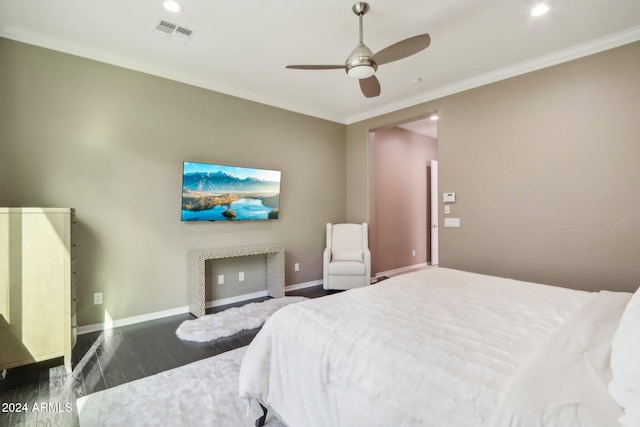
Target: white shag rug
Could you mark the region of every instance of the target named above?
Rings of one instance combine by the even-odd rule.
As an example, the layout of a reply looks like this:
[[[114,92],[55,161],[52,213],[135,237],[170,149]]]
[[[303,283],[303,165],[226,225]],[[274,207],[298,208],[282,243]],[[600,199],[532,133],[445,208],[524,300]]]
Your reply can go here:
[[[112,426],[114,427],[171,426],[209,427],[213,426],[228,427],[254,426],[255,420],[262,415],[262,411],[256,401],[251,403],[239,398],[238,377],[241,363],[247,347],[242,347],[225,353],[102,391],[78,399],[77,404],[80,427]],[[269,414],[265,426],[274,427],[286,427],[278,419]]]
[[[263,325],[266,320],[274,313],[281,308],[287,305],[308,299],[305,297],[282,297],[270,299],[262,302],[251,303],[238,307],[233,307],[217,313],[206,315],[194,320],[187,320],[182,323],[176,331],[176,335],[182,340],[198,342],[205,342],[233,335],[242,331],[257,328]]]

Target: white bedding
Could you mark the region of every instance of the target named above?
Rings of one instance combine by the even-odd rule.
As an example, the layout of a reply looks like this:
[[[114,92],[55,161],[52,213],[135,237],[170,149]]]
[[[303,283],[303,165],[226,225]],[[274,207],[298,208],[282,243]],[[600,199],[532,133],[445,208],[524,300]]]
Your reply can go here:
[[[591,427],[618,426],[617,419],[624,413],[608,392],[608,385],[611,380],[610,358],[612,338],[618,325],[623,311],[632,294],[602,291],[589,301],[524,362],[510,381],[494,414],[491,426],[528,427]]]
[[[433,268],[393,278],[375,285],[288,306],[273,315],[249,347],[240,371],[240,396],[260,400],[276,412],[290,427],[337,426],[477,426],[488,425],[512,377],[527,358],[540,347],[573,315],[596,294],[440,268]]]

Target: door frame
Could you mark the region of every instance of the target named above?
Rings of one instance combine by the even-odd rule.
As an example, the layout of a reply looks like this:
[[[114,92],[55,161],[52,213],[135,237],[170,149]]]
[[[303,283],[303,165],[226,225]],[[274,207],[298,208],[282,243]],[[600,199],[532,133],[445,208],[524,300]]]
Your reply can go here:
[[[438,265],[439,261],[439,230],[438,226],[439,220],[438,173],[438,160],[431,160],[429,163],[429,180],[430,182],[428,206],[430,220],[428,224],[431,236],[430,241],[430,253],[428,256],[431,265]]]

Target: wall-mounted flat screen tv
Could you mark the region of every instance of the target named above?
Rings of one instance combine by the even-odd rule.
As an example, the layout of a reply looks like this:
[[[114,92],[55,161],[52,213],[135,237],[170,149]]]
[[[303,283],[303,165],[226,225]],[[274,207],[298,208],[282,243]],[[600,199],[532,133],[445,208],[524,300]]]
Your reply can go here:
[[[229,221],[270,220],[279,218],[280,183],[281,177],[281,171],[192,162],[183,162],[182,194],[182,210],[181,217],[182,221]]]

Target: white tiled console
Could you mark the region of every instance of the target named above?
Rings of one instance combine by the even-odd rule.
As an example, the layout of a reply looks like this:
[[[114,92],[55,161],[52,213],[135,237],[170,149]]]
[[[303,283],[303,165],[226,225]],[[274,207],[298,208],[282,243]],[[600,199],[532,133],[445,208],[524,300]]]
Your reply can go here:
[[[284,255],[284,247],[280,245],[259,245],[255,246],[249,246],[190,250],[188,256],[189,311],[196,317],[205,316],[205,260],[266,254],[266,278],[268,295],[275,297],[283,297],[285,292]]]

